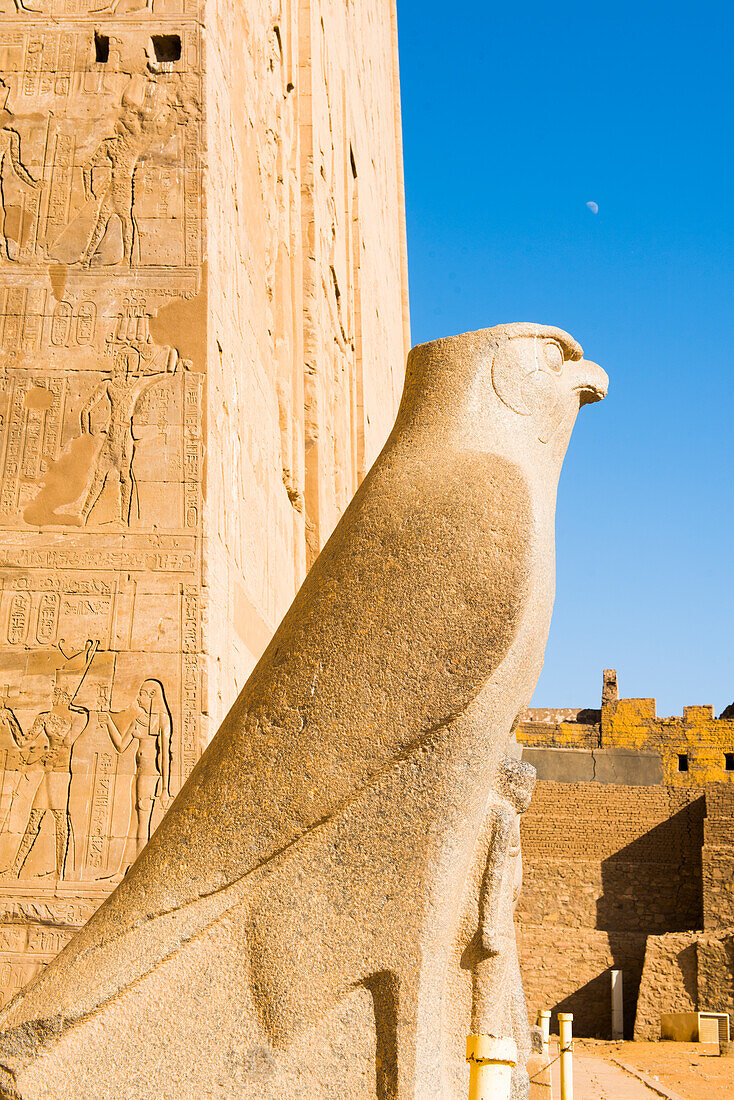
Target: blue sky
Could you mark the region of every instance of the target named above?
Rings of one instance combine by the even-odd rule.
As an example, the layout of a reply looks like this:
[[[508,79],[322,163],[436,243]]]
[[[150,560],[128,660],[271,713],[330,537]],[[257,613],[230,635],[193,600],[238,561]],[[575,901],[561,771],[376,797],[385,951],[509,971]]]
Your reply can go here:
[[[516,319],[556,324],[570,331],[611,376],[607,401],[581,410],[562,475],[557,512],[557,596],[544,670],[533,702],[538,706],[598,706],[602,667],[617,667],[623,696],[655,696],[660,714],[680,713],[685,704],[713,703],[717,713],[734,699],[734,442],[734,205],[734,96],[732,92],[734,7],[730,2],[588,4],[531,0],[521,5],[398,0],[413,343]]]

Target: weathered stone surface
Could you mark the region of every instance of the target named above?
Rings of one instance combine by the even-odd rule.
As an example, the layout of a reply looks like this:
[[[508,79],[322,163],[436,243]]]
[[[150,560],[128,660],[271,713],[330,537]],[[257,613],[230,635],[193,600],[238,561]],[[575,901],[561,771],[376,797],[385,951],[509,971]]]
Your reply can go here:
[[[397,407],[408,342],[394,10],[391,2],[199,0],[0,0],[0,997],[4,1002],[63,945],[115,886],[179,789],[263,651],[310,565],[388,434]]]
[[[5,1095],[50,1100],[95,1096],[150,1098],[182,1096],[445,1098],[463,1095],[466,1079],[464,1048],[472,1017],[472,993],[489,979],[495,997],[518,996],[510,922],[517,857],[499,838],[525,805],[497,775],[539,674],[553,604],[555,488],[579,404],[604,396],[607,377],[565,332],[518,323],[435,342],[412,350],[397,424],[227,718],[137,862],[84,930],[1,1016]],[[479,968],[497,950],[487,976]]]
[[[734,923],[734,722],[731,717],[714,718],[711,707],[687,706],[682,716],[657,718],[654,699],[620,699],[616,671],[604,670],[601,710],[554,709],[528,710],[517,730],[524,757],[539,771],[536,795],[523,825],[525,840],[525,886],[518,914],[522,945],[521,960],[530,1007],[573,1012],[575,1034],[610,1037],[609,968],[624,970],[625,1030],[629,1038],[637,1016],[640,1035],[656,1035],[661,1006],[670,1002],[661,993],[675,995],[691,957],[719,960],[721,968],[717,983],[716,964],[698,968],[700,1007],[731,1005],[734,973],[726,932]],[[694,949],[683,951],[680,967],[676,961],[676,933],[693,932]]]
[[[526,1005],[519,966],[514,924],[514,914],[522,886],[522,868],[520,834],[520,817],[528,808],[535,783],[535,769],[529,764],[507,756],[501,761],[487,808],[487,819],[490,836],[486,864],[478,901],[479,927],[477,937],[469,946],[464,962],[473,975],[471,1034],[511,1037],[517,1047],[517,1062],[512,1073],[512,1097],[521,1097],[527,1094],[529,1077],[524,1067],[532,1047]]]
[[[652,1039],[660,1037],[660,1017],[667,1012],[704,1011],[726,1013],[734,1019],[734,995],[732,984],[734,969],[734,930],[723,928],[717,932],[674,933],[648,937],[634,1027],[634,1039]]]
[[[697,934],[683,932],[648,937],[646,947],[634,1022],[634,1038],[638,1040],[649,1040],[661,1038],[661,1014],[694,1011],[698,1009],[698,989]]]

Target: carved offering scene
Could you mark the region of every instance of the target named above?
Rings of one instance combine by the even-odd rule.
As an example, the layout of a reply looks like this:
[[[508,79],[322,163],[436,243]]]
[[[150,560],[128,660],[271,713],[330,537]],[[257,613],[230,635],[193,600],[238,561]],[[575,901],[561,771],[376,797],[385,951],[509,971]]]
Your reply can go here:
[[[99,652],[96,641],[89,641],[80,653],[68,656],[52,672],[50,700],[31,708],[33,693],[21,690],[17,699],[6,691],[1,712],[3,767],[0,832],[0,876],[4,884],[33,884],[36,879],[46,879],[55,892],[63,884],[119,879],[148,839],[171,799],[172,718],[162,682],[149,677],[111,702],[117,656]],[[39,654],[36,665],[51,663],[50,655],[44,662]],[[28,676],[30,684],[41,678]]]
[[[69,568],[79,555],[71,551],[54,559],[52,569],[42,575],[0,568],[0,946],[0,995],[5,1001],[60,947],[50,948],[52,932],[64,942],[114,888],[157,827],[198,754],[201,706],[198,646],[198,597],[194,589],[169,575],[170,558],[157,573],[146,555],[129,555],[130,577],[123,583],[116,572]],[[120,556],[101,550],[98,557],[118,561]]]
[[[71,25],[54,30],[28,23],[5,31],[0,46],[0,268],[16,272],[56,264],[72,269],[195,269],[200,262],[200,76],[198,35],[189,29],[177,35],[155,34],[156,27],[105,23],[103,31]]]
[[[116,314],[99,316],[96,303],[70,291],[60,302],[46,302],[43,292],[36,294],[38,313],[32,313],[31,293],[0,287],[0,333],[20,324],[22,358],[16,354],[9,363],[12,341],[5,339],[5,366],[0,366],[0,525],[24,529],[87,528],[107,530],[143,530],[196,531],[199,526],[201,379],[174,347],[155,344],[149,330],[149,319],[138,296],[127,297]],[[36,327],[35,346],[23,339],[32,325]],[[67,361],[73,354],[73,370]]]

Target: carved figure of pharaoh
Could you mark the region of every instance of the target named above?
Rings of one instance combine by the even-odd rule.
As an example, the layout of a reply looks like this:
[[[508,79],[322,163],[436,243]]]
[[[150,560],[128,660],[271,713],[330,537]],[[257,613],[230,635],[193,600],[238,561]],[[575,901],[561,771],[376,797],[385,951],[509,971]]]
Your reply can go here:
[[[254,1100],[456,1100],[466,1092],[465,1038],[475,1020],[515,1028],[520,1011],[498,1012],[492,1002],[516,977],[511,917],[514,847],[501,839],[520,811],[525,772],[513,773],[513,724],[530,700],[542,663],[554,595],[554,511],[558,477],[579,405],[604,397],[608,379],[566,332],[534,324],[509,324],[419,346],[410,353],[403,397],[394,429],[221,728],[125,879],[71,943],[0,1015],[0,1096],[36,1100],[143,1099],[205,1096]],[[486,944],[477,951],[478,927]]]

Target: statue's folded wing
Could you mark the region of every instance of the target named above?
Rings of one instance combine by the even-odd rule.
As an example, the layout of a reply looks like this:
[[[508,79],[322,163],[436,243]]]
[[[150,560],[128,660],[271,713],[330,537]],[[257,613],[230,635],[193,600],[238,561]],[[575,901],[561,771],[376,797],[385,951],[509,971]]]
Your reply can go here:
[[[341,810],[405,754],[462,714],[504,658],[517,631],[529,593],[530,504],[526,482],[517,467],[497,456],[453,452],[451,464],[421,466],[420,453],[406,454],[387,446],[324,549],[243,691],[153,838],[119,887],[65,951],[24,995],[23,1019],[48,979],[52,989],[55,970],[94,969],[97,948],[103,946],[109,964],[111,943],[119,937],[145,938],[148,921],[169,929],[163,938],[173,949],[176,939],[168,925],[179,909],[183,926],[191,924],[191,904],[223,892],[236,883]],[[70,1017],[93,1006],[65,1004],[59,1010]],[[205,899],[201,905],[202,919],[209,920],[213,911]],[[55,989],[74,987],[68,975]],[[80,984],[89,995],[89,975]]]

